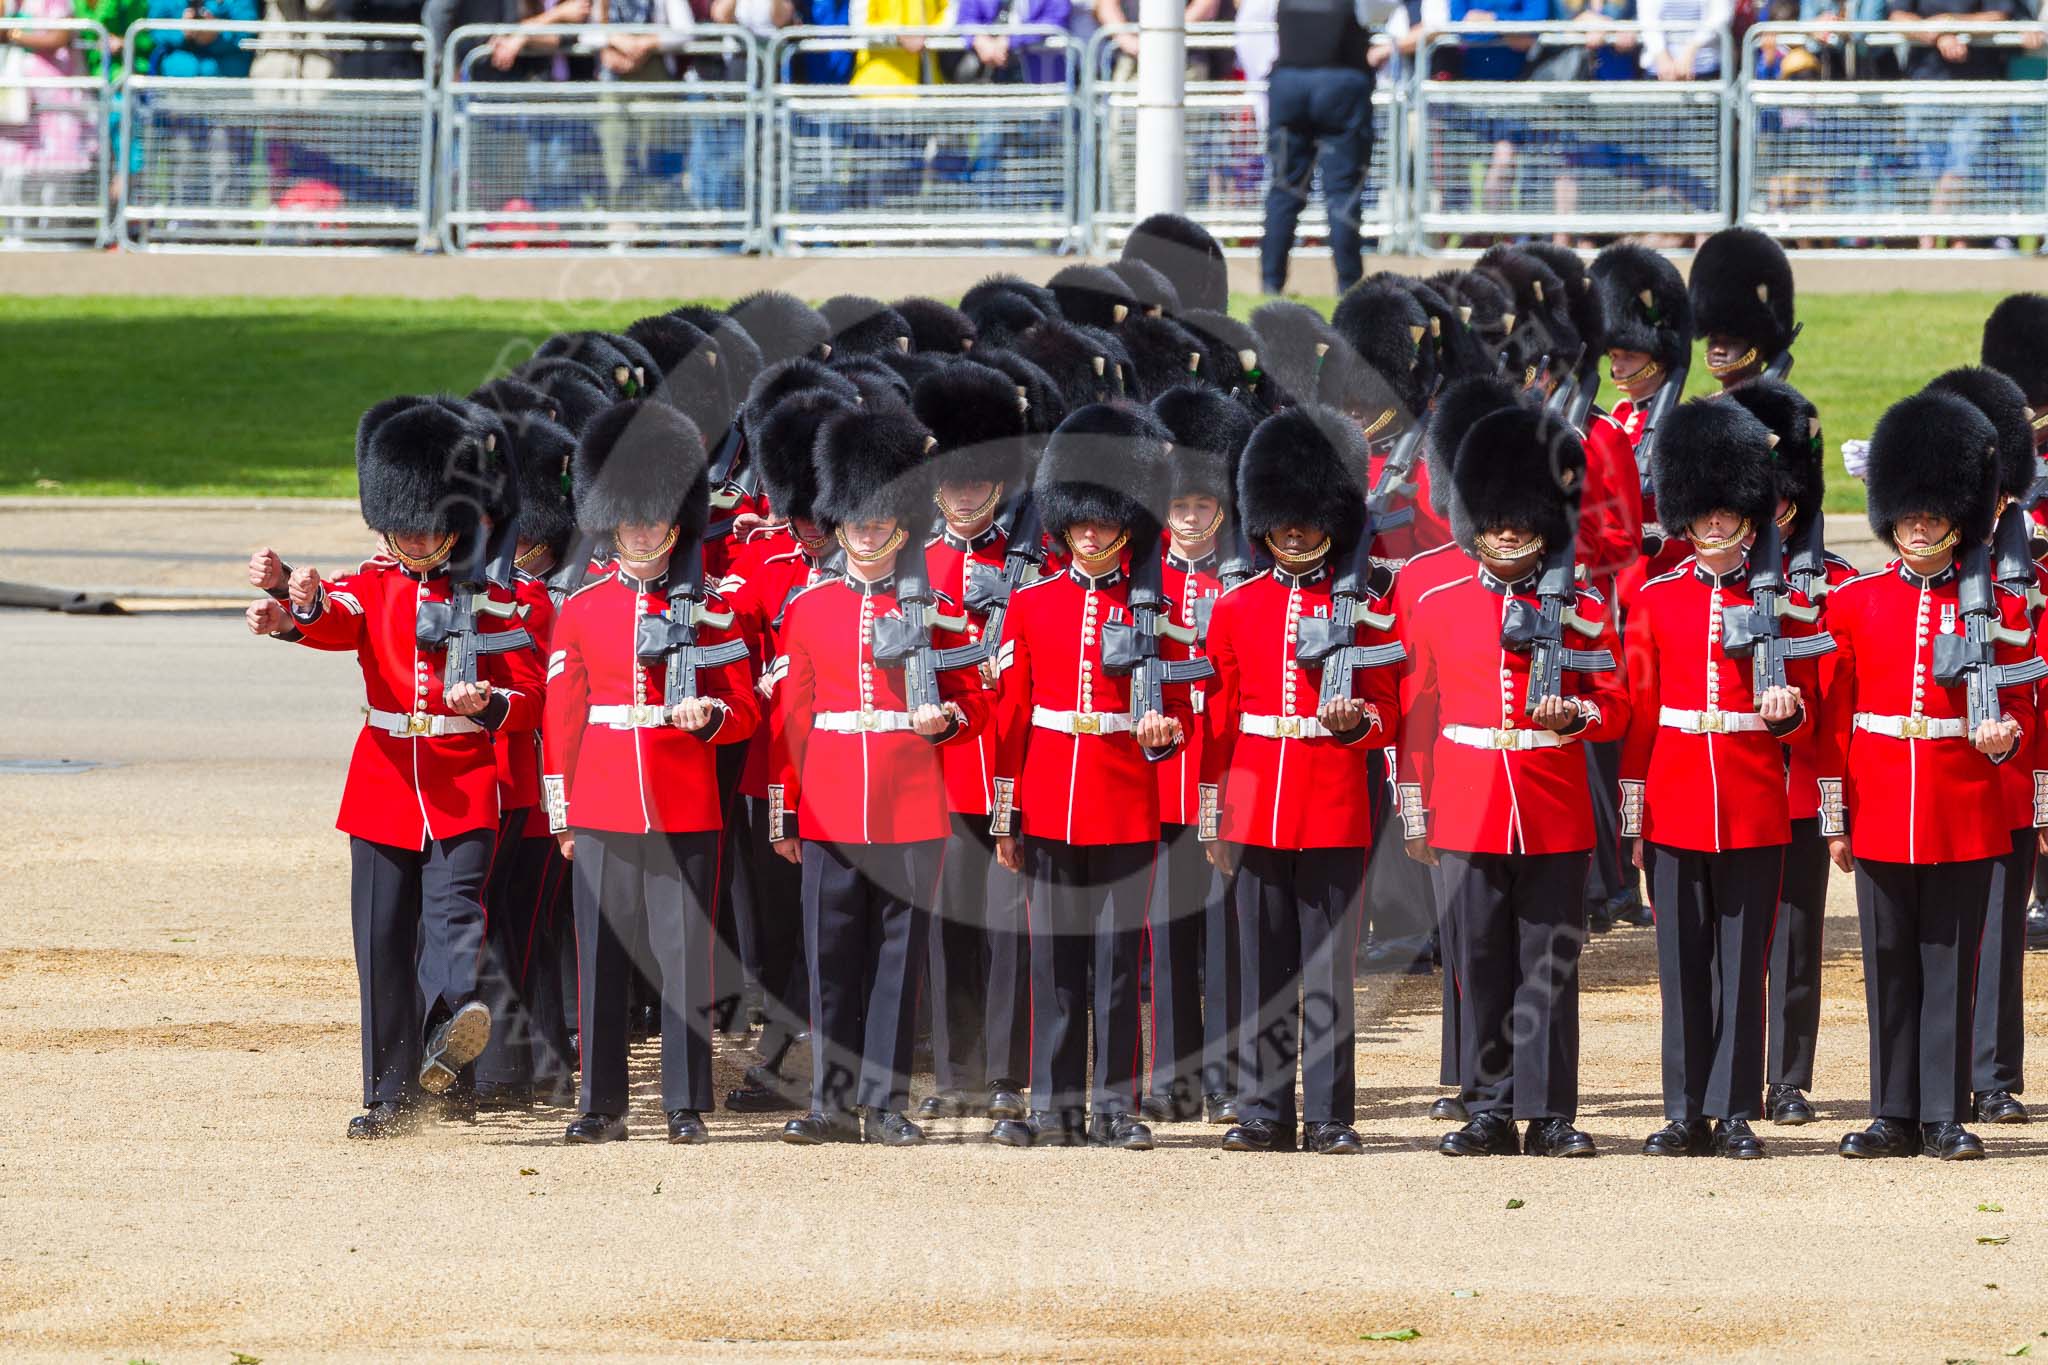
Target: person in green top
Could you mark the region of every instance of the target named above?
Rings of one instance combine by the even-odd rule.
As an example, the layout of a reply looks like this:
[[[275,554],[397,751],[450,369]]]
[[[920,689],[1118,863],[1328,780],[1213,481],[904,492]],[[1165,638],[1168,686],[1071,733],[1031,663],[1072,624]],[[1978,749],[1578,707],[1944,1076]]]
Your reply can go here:
[[[147,16],[149,0],[73,0],[73,13],[79,19],[97,22],[106,30],[109,38],[107,69],[103,72],[99,54],[95,46],[85,46],[87,69],[90,74],[99,75],[111,82],[119,72],[127,30],[135,22]],[[136,68],[147,70],[147,58],[152,42],[151,36],[145,33],[137,38]]]

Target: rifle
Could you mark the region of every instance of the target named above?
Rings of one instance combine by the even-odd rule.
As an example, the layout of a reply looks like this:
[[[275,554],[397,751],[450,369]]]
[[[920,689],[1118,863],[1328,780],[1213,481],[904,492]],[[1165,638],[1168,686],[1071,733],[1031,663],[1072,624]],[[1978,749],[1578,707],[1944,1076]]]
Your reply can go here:
[[[1995,723],[2004,719],[1996,694],[2001,687],[2026,685],[2048,677],[2048,664],[2035,654],[2015,664],[1998,664],[1995,657],[1996,645],[2025,646],[2031,642],[2031,632],[2007,630],[2002,623],[1995,596],[1989,548],[1978,544],[1964,553],[1958,569],[1958,605],[1965,628],[1961,634],[1939,634],[1933,639],[1934,681],[1943,686],[1965,685],[1969,728],[1972,734],[1986,721]]]
[[[1155,541],[1134,536],[1131,562],[1130,621],[1106,623],[1102,628],[1102,658],[1105,673],[1131,676],[1129,716],[1134,726],[1148,713],[1165,714],[1164,685],[1196,682],[1215,675],[1214,665],[1207,657],[1168,661],[1159,656],[1159,640],[1162,636],[1192,647],[1198,638],[1194,629],[1173,623],[1170,605],[1163,592],[1163,552]]]
[[[1788,600],[1780,534],[1775,521],[1767,518],[1758,532],[1750,553],[1748,585],[1752,600],[1750,605],[1723,607],[1723,645],[1729,657],[1750,658],[1752,695],[1759,698],[1767,689],[1787,686],[1786,659],[1819,658],[1834,651],[1837,643],[1827,631],[1787,638],[1781,631],[1781,618],[1812,624],[1820,618],[1817,606],[1796,606]]]
[[[1013,593],[1031,579],[1044,561],[1042,524],[1030,489],[1022,491],[1011,510],[1004,561],[1000,570],[970,558],[965,565],[964,599],[968,610],[985,615],[981,646],[985,655],[993,655],[1000,647],[1007,607]]]
[[[1654,499],[1653,458],[1658,431],[1664,419],[1682,400],[1689,367],[1682,365],[1674,368],[1652,399],[1646,414],[1642,434],[1634,447],[1641,491],[1646,503]],[[1641,531],[1645,556],[1653,556],[1661,551],[1669,537],[1661,524],[1646,523]]]
[[[666,661],[663,702],[664,713],[670,713],[682,700],[699,696],[698,672],[702,669],[721,666],[748,658],[747,641],[736,638],[714,646],[697,645],[696,634],[699,625],[723,629],[733,624],[732,612],[710,612],[703,602],[702,540],[693,542],[681,564],[670,566],[674,581],[668,595],[668,610],[664,615],[639,618],[634,651],[644,665]]]
[[[1388,506],[1395,498],[1412,494],[1417,486],[1413,474],[1422,452],[1422,445],[1427,433],[1427,402],[1435,395],[1433,389],[1422,410],[1395,441],[1378,479],[1366,498],[1368,522],[1375,532],[1396,529],[1412,522],[1416,514],[1412,504],[1389,512]]]
[[[1547,412],[1576,431],[1583,432],[1590,417],[1599,389],[1599,356],[1588,349],[1570,375],[1553,392],[1545,407]]]
[[[2010,501],[2000,514],[1993,537],[1994,580],[2025,597],[2030,615],[2048,601],[2041,592],[2031,544],[2033,530],[2029,513],[2048,493],[2048,467],[2037,452],[2035,459],[2035,479],[2025,494]]]
[[[1803,322],[1795,325],[1785,347],[1767,363],[1762,372],[1763,377],[1782,380],[1790,373],[1794,362],[1790,349],[1803,328]]]
[[[943,706],[937,678],[938,671],[977,666],[988,654],[987,639],[972,644],[942,649],[931,645],[931,630],[935,625],[964,635],[969,624],[965,616],[947,617],[940,612],[935,594],[930,585],[922,546],[912,545],[899,556],[896,569],[898,610],[873,621],[873,656],[876,664],[903,669],[907,710],[913,713],[925,706]]]
[[[1525,697],[1525,714],[1533,715],[1542,698],[1562,695],[1562,673],[1568,671],[1587,673],[1613,672],[1618,664],[1607,649],[1585,650],[1565,646],[1564,631],[1568,629],[1586,638],[1598,638],[1601,624],[1587,621],[1575,612],[1576,584],[1572,542],[1547,547],[1537,573],[1533,594],[1539,601],[1535,608],[1519,598],[1509,601],[1500,631],[1503,647],[1530,655],[1528,688]]]
[[[494,587],[510,594],[514,571],[517,507],[515,486],[507,479],[500,519],[491,524],[487,535],[480,527],[465,535],[453,558],[451,601],[421,603],[416,610],[415,637],[418,647],[445,650],[442,678],[444,689],[478,682],[477,666],[480,656],[531,648],[534,642],[524,628],[486,634],[479,628],[484,615],[512,621],[524,615],[527,608],[515,602],[494,600],[489,593]]]
[[[1353,643],[1358,624],[1381,630],[1392,629],[1396,618],[1371,612],[1363,605],[1369,596],[1372,567],[1370,552],[1374,531],[1369,513],[1366,527],[1337,570],[1333,585],[1330,617],[1304,617],[1297,624],[1296,658],[1299,663],[1321,666],[1319,701],[1324,704],[1351,697],[1355,674],[1359,669],[1400,664],[1408,657],[1400,642],[1363,646]]]
[[[1218,575],[1226,592],[1255,576],[1259,571],[1252,547],[1237,519],[1232,516],[1231,524],[1225,533],[1227,538],[1220,548]],[[1206,636],[1206,615],[1201,622],[1203,638]]]

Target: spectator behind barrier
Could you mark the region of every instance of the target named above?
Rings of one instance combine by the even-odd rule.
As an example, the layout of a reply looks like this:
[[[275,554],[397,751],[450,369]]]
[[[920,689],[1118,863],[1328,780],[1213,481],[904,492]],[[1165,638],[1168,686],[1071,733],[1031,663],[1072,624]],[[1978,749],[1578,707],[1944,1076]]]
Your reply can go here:
[[[247,77],[253,59],[244,46],[249,34],[234,31],[204,32],[163,31],[156,33],[150,60],[153,74],[174,77]],[[147,17],[156,20],[208,20],[239,23],[257,23],[262,12],[257,0],[149,0]]]
[[[1914,45],[1906,61],[1907,78],[1916,81],[2002,80],[2008,55],[1987,41],[1974,43],[1954,29],[1972,24],[2005,22],[2030,17],[2016,0],[1895,0],[1890,17],[1896,23],[1913,26]],[[1976,106],[1964,111],[1949,107],[1915,107],[1908,110],[1907,141],[1919,157],[1921,172],[1934,180],[1929,207],[1936,216],[1952,209],[1982,157],[1986,135],[2003,113]],[[1932,249],[1937,241],[1930,234],[1919,239],[1922,249]]]
[[[912,35],[899,35],[887,41],[870,41],[855,54],[851,85],[886,88],[940,83],[938,68],[924,38]],[[848,23],[852,29],[939,25],[947,21],[948,0],[852,0]]]
[[[97,47],[84,44],[85,69],[91,74],[103,75],[110,81],[120,73],[128,27],[148,16],[148,0],[73,0],[71,15],[79,19],[99,23],[107,32],[108,69],[102,72]],[[148,55],[153,45],[153,35],[145,33],[138,37],[135,65],[138,70],[148,71]]]
[[[0,206],[47,205],[56,202],[63,178],[76,176],[91,168],[96,134],[81,108],[84,93],[78,89],[31,89],[25,122],[0,124]],[[9,0],[9,19],[0,19],[0,49],[21,51],[19,75],[29,78],[77,77],[85,63],[70,31],[8,26],[11,19],[71,19],[69,0]],[[14,237],[19,221],[0,217],[0,236]]]
[[[946,73],[949,82],[1056,84],[1064,82],[1068,59],[1064,52],[1048,49],[1044,37],[980,34],[972,37],[969,52]],[[953,22],[963,27],[978,25],[1026,25],[1066,29],[1072,16],[1072,0],[959,0]]]
[[[1191,46],[1186,49],[1186,78],[1190,83],[1229,80],[1236,63],[1235,55],[1227,48],[1198,48]],[[1126,83],[1135,80],[1140,40],[1134,31],[1117,34],[1113,40],[1118,53],[1110,75],[1115,82]],[[1187,24],[1233,21],[1235,15],[1230,0],[1187,0],[1184,17]],[[1137,22],[1136,4],[1126,5],[1123,0],[1096,0],[1092,11],[1097,24],[1102,27]]]
[[[851,78],[855,54],[850,51],[817,51],[804,54],[795,65],[794,78],[810,84],[848,84]],[[803,26],[850,28],[851,0],[794,0],[798,23]]]
[[[1717,79],[1721,73],[1721,37],[1730,31],[1734,11],[1733,0],[1638,0],[1638,14],[1646,29],[1643,42],[1642,68],[1655,79],[1666,81]]]
[[[336,73],[337,65],[332,52],[287,40],[268,48],[260,47],[254,54],[249,75],[255,79],[320,80],[331,79]],[[335,22],[335,0],[266,0],[263,15],[264,22],[302,24]]]

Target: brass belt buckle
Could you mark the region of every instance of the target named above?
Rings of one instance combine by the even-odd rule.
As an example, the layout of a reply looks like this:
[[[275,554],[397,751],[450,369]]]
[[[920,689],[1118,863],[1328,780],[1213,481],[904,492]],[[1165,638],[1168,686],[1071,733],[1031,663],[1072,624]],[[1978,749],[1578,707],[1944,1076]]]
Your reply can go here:
[[[1726,731],[1726,713],[1716,710],[1704,710],[1700,714],[1699,723],[1700,733],[1720,733]]]
[[[425,712],[415,712],[408,715],[405,733],[409,736],[427,736],[431,734],[432,724],[432,718]]]
[[[1300,718],[1292,716],[1278,717],[1277,731],[1278,737],[1291,738],[1299,738],[1301,734],[1301,727]]]
[[[1516,731],[1512,729],[1495,729],[1491,735],[1491,747],[1500,750],[1513,749],[1516,745]]]
[[[1928,737],[1929,730],[1927,718],[1922,716],[1909,716],[1902,719],[1901,730],[1901,737],[1911,739],[1924,739]]]
[[[1102,718],[1099,712],[1079,712],[1074,717],[1074,734],[1098,735],[1102,733]]]

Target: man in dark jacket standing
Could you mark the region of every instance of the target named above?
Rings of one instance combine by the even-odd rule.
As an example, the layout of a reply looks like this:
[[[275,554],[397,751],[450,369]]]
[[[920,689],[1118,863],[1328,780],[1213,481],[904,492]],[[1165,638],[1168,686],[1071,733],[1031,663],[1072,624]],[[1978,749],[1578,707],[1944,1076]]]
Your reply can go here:
[[[1269,295],[1283,292],[1296,225],[1308,201],[1313,174],[1320,156],[1338,295],[1347,292],[1363,274],[1361,233],[1363,190],[1372,150],[1374,73],[1366,61],[1369,36],[1366,19],[1369,0],[1280,0],[1277,13],[1278,55],[1269,78],[1269,162],[1271,179],[1267,197],[1261,259],[1263,288]]]

